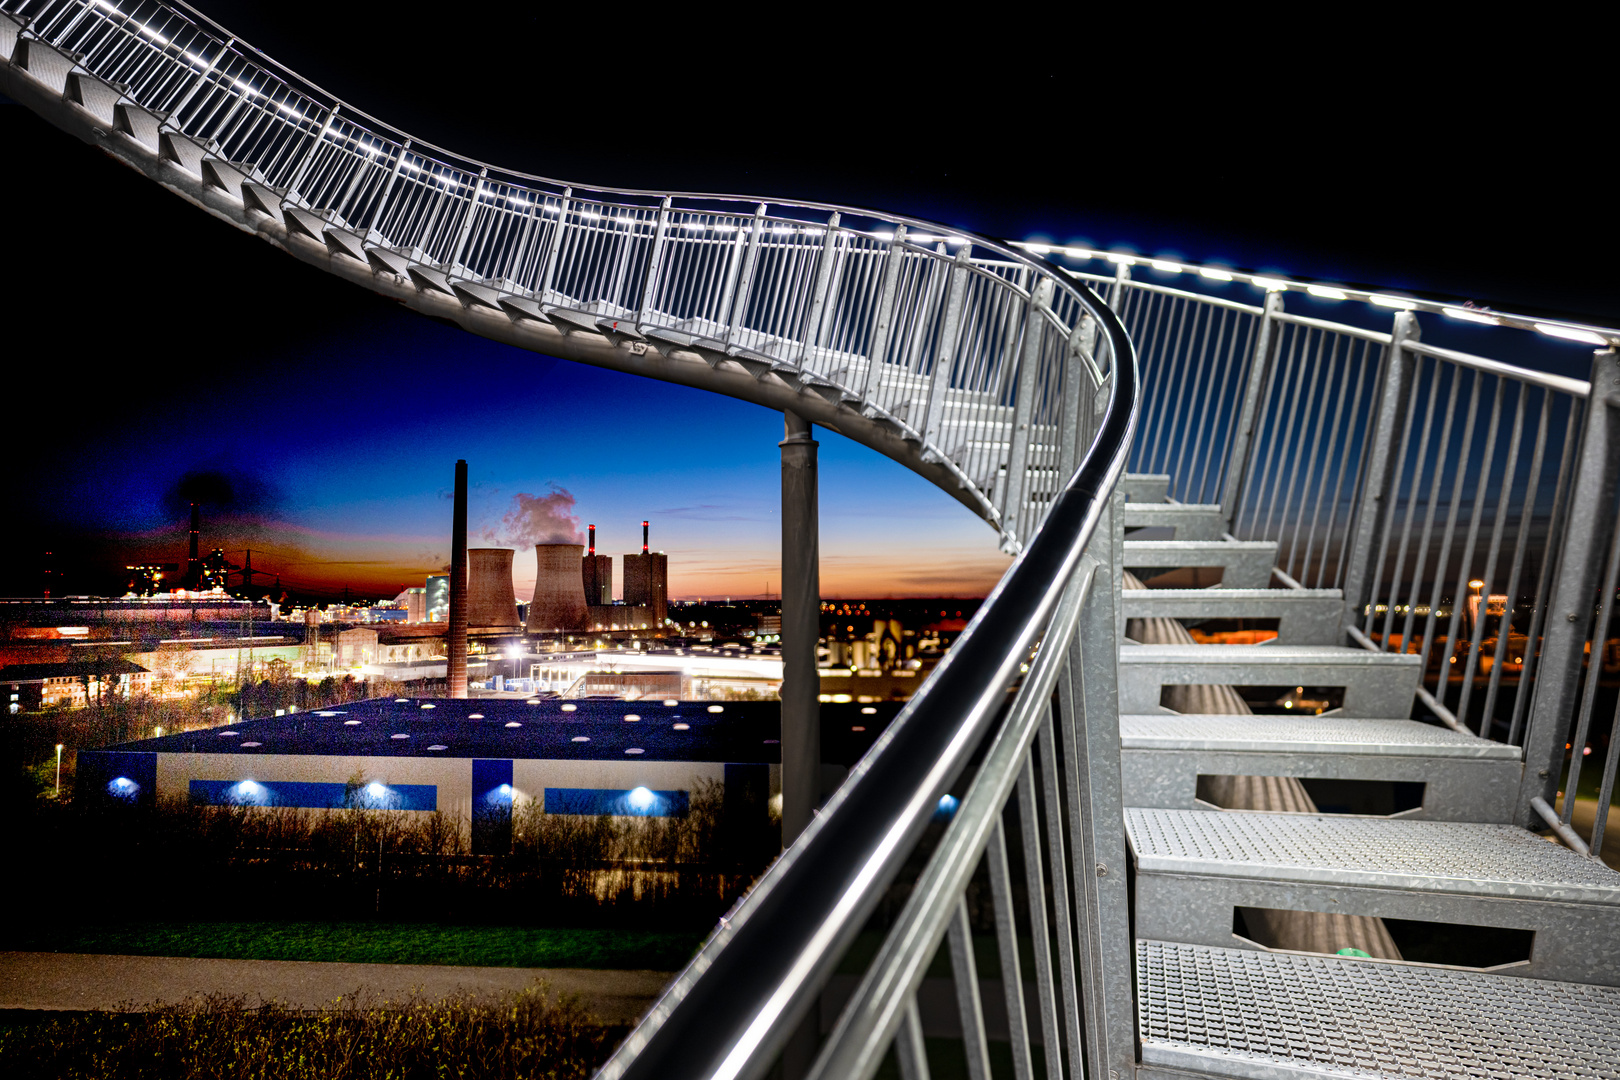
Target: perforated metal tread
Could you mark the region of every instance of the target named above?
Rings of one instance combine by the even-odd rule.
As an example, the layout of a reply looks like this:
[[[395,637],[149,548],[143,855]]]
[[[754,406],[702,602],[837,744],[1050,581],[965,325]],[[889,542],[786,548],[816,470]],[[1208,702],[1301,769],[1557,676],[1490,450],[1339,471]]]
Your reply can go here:
[[[1272,644],[1233,644],[1219,645],[1197,644],[1147,644],[1133,643],[1121,649],[1121,662],[1158,663],[1228,664],[1242,662],[1277,664],[1290,663],[1355,667],[1420,668],[1423,658],[1410,654],[1374,652],[1357,647]]]
[[[1409,720],[1334,717],[1182,714],[1173,716],[1129,715],[1120,717],[1121,747],[1127,749],[1236,751],[1478,758],[1518,760],[1520,749],[1440,727]]]
[[[1279,814],[1256,812],[1126,808],[1127,835],[1140,870],[1366,887],[1392,888],[1534,900],[1598,903],[1620,907],[1620,873],[1514,826],[1503,825],[1325,815]]]
[[[1611,1080],[1620,1075],[1620,989],[1365,960],[1279,954],[1151,941],[1136,942],[1138,1013],[1143,1063],[1226,1077],[1277,1080],[1286,1077],[1422,1078]]]

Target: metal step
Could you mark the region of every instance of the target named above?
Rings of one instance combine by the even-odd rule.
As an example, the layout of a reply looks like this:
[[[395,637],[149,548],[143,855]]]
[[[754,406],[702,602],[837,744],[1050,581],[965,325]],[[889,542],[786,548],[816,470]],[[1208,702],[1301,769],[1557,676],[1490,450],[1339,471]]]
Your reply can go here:
[[[1168,491],[1171,478],[1168,474],[1127,474],[1120,479],[1118,485],[1128,501],[1136,503],[1164,503],[1168,498]]]
[[[1237,811],[1218,813],[1169,809],[1127,808],[1126,825],[1135,871],[1137,937],[1215,946],[1260,948],[1233,934],[1233,910],[1239,907],[1325,912],[1528,930],[1536,933],[1530,960],[1498,969],[1501,974],[1613,985],[1620,982],[1620,873],[1522,829],[1507,825]]]
[[[1198,775],[1265,776],[1418,782],[1425,784],[1422,807],[1400,816],[1414,819],[1510,823],[1522,770],[1519,748],[1411,720],[1357,719],[1335,716],[1128,715],[1121,717],[1121,772],[1125,806],[1194,810],[1210,808],[1196,798]]]
[[[1254,645],[1122,645],[1119,655],[1119,706],[1121,714],[1166,714],[1160,702],[1163,685],[1192,685],[1344,687],[1343,714],[1354,717],[1408,719],[1422,670],[1421,657],[1334,646]]]
[[[1124,540],[1124,568],[1173,569],[1187,567],[1224,567],[1221,586],[1227,588],[1265,589],[1270,585],[1272,567],[1276,564],[1277,544],[1271,541],[1190,541],[1185,540],[1147,541]]]
[[[1123,524],[1126,529],[1143,528],[1174,528],[1176,540],[1220,540],[1227,530],[1227,524],[1219,505],[1127,502],[1123,509]]]
[[[1340,624],[1343,612],[1342,591],[1335,589],[1219,589],[1174,589],[1122,590],[1122,605],[1125,618],[1229,619],[1278,619],[1278,643],[1304,645],[1339,645],[1345,643]]]
[[[1379,961],[1267,953],[1141,940],[1135,945],[1142,1080],[1163,1080],[1188,1073],[1255,1080],[1334,1077],[1511,1080],[1543,1076],[1591,1080],[1620,1076],[1620,990]]]

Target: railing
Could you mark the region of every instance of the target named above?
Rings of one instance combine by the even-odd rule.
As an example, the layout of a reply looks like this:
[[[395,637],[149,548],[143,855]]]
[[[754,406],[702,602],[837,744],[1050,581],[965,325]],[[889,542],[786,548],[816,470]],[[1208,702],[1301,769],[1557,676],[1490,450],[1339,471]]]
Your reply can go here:
[[[507,171],[443,151],[379,122],[261,55],[194,11],[149,0],[2,0],[0,10],[28,19],[23,39],[45,42],[115,90],[121,102],[151,114],[164,155],[288,228],[429,290],[573,332],[582,329],[658,350],[695,352],[714,364],[739,364],[759,379],[772,375],[898,434],[921,462],[941,467],[1012,553],[1034,532],[1063,479],[1072,474],[1095,412],[1091,396],[1106,374],[1091,355],[1096,330],[1077,290],[1055,285],[1052,268],[1013,246],[911,219],[813,203],[768,205],[728,196],[588,188]]]
[[[1130,461],[1133,471],[1169,474],[1176,498],[1219,505],[1234,537],[1278,541],[1277,581],[1293,587],[1343,589],[1347,637],[1369,649],[1416,654],[1425,660],[1416,711],[1455,729],[1524,747],[1527,764],[1518,817],[1526,825],[1550,824],[1575,849],[1598,854],[1616,776],[1611,695],[1620,657],[1608,630],[1620,563],[1599,583],[1595,542],[1615,532],[1613,456],[1620,448],[1606,418],[1586,403],[1607,401],[1590,383],[1422,342],[1416,310],[1396,310],[1386,331],[1288,312],[1285,297],[1292,291],[1345,295],[1339,290],[1256,277],[1266,296],[1261,305],[1134,279],[1123,261],[1110,274],[1074,273],[1107,295],[1140,350],[1145,407]],[[1547,337],[1601,344],[1614,331],[1501,317],[1430,302],[1436,314],[1502,326],[1493,341],[1507,351],[1515,330],[1540,328]],[[1594,774],[1582,761],[1596,753],[1606,767],[1581,802],[1597,799],[1586,841],[1571,829],[1574,794],[1552,811],[1567,753],[1567,792]],[[1418,308],[1416,301],[1368,293],[1378,308]],[[1613,348],[1598,352],[1595,372],[1612,363]]]

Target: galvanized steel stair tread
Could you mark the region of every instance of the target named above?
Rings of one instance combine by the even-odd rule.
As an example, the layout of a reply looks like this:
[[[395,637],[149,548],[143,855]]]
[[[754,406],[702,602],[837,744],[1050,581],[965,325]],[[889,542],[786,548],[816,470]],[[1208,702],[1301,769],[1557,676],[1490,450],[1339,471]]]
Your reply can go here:
[[[1328,815],[1126,808],[1127,836],[1139,871],[1277,880],[1563,902],[1598,903],[1620,908],[1620,873],[1515,826],[1507,825]]]
[[[1353,718],[1339,716],[1181,715],[1123,715],[1120,722],[1122,748],[1191,751],[1207,750],[1222,751],[1380,755],[1415,755],[1472,759],[1483,758],[1519,761],[1520,751],[1515,747],[1413,720]]]
[[[1136,943],[1138,1021],[1143,1066],[1180,1069],[1216,1076],[1271,1080],[1287,1077],[1495,1078],[1554,1077],[1590,1080],[1620,1076],[1620,989],[1390,962],[1255,951],[1141,940]]]
[[[1127,641],[1120,651],[1120,663],[1157,663],[1172,661],[1177,663],[1208,664],[1258,663],[1277,664],[1292,662],[1316,665],[1341,663],[1361,667],[1421,668],[1422,657],[1411,654],[1373,652],[1358,647],[1331,645],[1245,644],[1145,644]]]

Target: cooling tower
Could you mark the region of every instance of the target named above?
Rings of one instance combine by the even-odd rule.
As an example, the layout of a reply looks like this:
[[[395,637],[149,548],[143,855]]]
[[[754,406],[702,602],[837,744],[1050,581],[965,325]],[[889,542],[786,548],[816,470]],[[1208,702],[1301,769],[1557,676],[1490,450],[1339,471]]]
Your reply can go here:
[[[537,544],[537,574],[533,600],[529,608],[525,630],[529,633],[582,630],[586,627],[586,608],[582,577],[583,544]]]
[[[506,548],[468,549],[468,598],[467,621],[471,627],[514,629],[519,627],[513,582],[512,568],[515,552]]]

